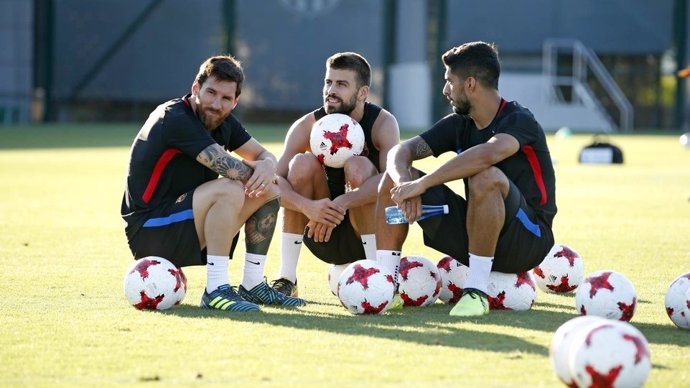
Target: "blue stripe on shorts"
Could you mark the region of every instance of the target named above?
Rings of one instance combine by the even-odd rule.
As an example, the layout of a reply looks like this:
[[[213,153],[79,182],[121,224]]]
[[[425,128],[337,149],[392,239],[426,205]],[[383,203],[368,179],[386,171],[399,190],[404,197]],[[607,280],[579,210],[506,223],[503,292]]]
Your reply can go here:
[[[541,231],[538,224],[532,222],[524,211],[523,209],[519,209],[516,216],[526,229],[536,236],[541,238]]]
[[[193,219],[193,210],[189,209],[180,212],[174,213],[166,217],[154,218],[149,219],[144,223],[143,227],[157,227],[164,226],[183,221]]]

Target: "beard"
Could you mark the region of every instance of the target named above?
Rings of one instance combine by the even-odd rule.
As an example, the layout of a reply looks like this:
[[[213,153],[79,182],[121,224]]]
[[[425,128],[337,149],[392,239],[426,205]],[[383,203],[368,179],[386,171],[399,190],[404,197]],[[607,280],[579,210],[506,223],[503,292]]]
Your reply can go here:
[[[451,99],[451,104],[455,113],[461,115],[468,115],[470,111],[471,107],[471,105],[467,99],[461,97],[456,101]]]
[[[329,105],[325,100],[324,103],[324,108],[327,114],[340,113],[348,115],[353,112],[356,107],[356,100],[354,96],[347,103],[341,99],[334,96],[330,95],[326,98],[332,98],[336,99],[341,102],[339,108],[334,107]]]
[[[219,111],[203,106],[198,103],[197,108],[198,118],[207,129],[212,130],[220,126],[225,119],[226,119],[228,115],[222,116]]]

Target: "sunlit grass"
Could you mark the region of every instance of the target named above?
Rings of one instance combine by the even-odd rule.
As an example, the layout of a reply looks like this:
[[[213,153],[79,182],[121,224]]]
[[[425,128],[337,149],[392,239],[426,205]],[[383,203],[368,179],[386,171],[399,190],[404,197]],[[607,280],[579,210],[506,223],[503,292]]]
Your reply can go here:
[[[303,249],[299,267],[300,293],[311,303],[299,311],[267,307],[262,314],[228,316],[196,308],[206,279],[203,267],[186,268],[190,288],[182,305],[165,312],[141,312],[128,305],[121,288],[124,271],[131,261],[119,212],[129,146],[137,126],[76,126],[0,128],[0,260],[3,276],[0,286],[0,386],[114,386],[118,385],[205,386],[559,386],[548,361],[548,345],[555,328],[576,314],[573,297],[541,293],[531,312],[496,312],[483,319],[457,320],[448,315],[449,307],[442,304],[383,316],[355,317],[345,311],[328,289],[327,266]],[[681,148],[675,136],[614,136],[610,139],[624,149],[625,165],[578,165],[577,152],[591,140],[589,136],[577,135],[564,139],[548,138],[556,163],[558,212],[554,227],[557,242],[571,245],[583,256],[587,272],[608,268],[622,272],[635,284],[640,302],[632,322],[644,333],[651,345],[653,367],[647,387],[690,386],[690,332],[676,329],[664,313],[663,300],[667,285],[679,274],[690,271],[690,149]],[[423,246],[418,227],[413,227],[403,253],[423,255],[437,262],[443,255]],[[271,129],[263,126],[254,133],[280,155],[285,128]],[[279,238],[275,234],[266,273],[270,280],[279,266]],[[240,282],[241,260],[232,261],[230,271],[231,281]],[[430,159],[418,166],[429,172],[437,161]]]

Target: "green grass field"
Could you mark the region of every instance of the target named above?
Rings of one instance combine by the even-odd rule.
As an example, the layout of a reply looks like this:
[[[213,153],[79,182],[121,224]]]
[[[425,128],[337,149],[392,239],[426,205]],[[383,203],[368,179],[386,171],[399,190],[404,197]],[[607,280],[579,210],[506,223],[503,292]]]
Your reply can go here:
[[[186,268],[190,288],[182,305],[163,312],[141,312],[128,305],[121,288],[125,270],[131,263],[119,214],[129,146],[137,125],[0,127],[0,263],[3,275],[0,284],[0,386],[319,386],[381,386],[560,387],[548,360],[548,346],[554,332],[562,323],[575,316],[574,297],[541,293],[530,312],[494,312],[481,319],[452,319],[448,314],[450,307],[439,302],[431,307],[378,316],[351,316],[327,288],[327,266],[303,249],[299,269],[300,293],[310,304],[298,310],[264,308],[261,314],[226,315],[197,308],[205,281],[205,268]],[[679,146],[678,136],[621,135],[610,138],[625,151],[625,165],[578,165],[577,152],[591,140],[591,136],[575,135],[565,139],[548,138],[556,161],[558,214],[555,220],[556,241],[574,247],[584,258],[587,273],[606,268],[623,272],[635,285],[640,302],[632,322],[650,341],[653,367],[646,385],[650,387],[690,387],[690,332],[677,329],[664,313],[664,294],[672,279],[690,269],[690,150]],[[247,125],[250,130],[279,156],[284,129]],[[416,225],[404,247],[404,254],[420,254],[437,262],[443,255],[424,246]],[[266,275],[273,279],[279,264],[279,239],[276,233],[271,249]],[[230,279],[237,284],[241,275],[241,260],[231,262]],[[418,166],[427,171],[433,168],[433,160]]]

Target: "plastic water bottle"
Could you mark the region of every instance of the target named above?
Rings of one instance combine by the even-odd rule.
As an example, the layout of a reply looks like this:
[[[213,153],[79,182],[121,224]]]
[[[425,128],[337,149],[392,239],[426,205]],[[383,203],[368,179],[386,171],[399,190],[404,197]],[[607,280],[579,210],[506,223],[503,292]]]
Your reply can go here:
[[[395,206],[390,206],[385,208],[385,212],[386,222],[389,224],[403,224],[408,223],[408,221],[399,207]],[[422,213],[418,220],[420,221],[433,216],[441,215],[449,213],[449,209],[448,205],[422,205]]]

